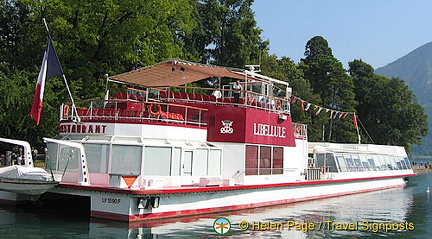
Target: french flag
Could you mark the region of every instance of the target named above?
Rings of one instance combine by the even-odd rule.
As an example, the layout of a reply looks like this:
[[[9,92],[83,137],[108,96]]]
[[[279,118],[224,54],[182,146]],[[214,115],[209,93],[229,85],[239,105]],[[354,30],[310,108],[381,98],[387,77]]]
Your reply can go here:
[[[56,76],[64,75],[64,73],[61,66],[57,55],[51,40],[49,37],[47,45],[42,62],[41,69],[39,73],[37,83],[30,115],[36,122],[36,125],[39,125],[42,108],[43,95],[45,86],[45,81]]]

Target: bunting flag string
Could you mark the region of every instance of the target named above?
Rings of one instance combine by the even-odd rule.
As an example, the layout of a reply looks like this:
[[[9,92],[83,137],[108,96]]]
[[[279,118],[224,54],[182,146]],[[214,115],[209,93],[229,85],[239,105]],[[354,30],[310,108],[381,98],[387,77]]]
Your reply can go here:
[[[337,118],[342,119],[346,119],[348,115],[353,115],[353,123],[356,129],[357,128],[358,128],[356,116],[357,118],[357,116],[355,112],[347,112],[326,108],[309,102],[304,100],[299,97],[295,96],[292,96],[291,100],[291,104],[293,104],[297,102],[300,102],[302,111],[315,111],[315,115],[319,115],[323,110],[327,113],[331,112],[330,113],[329,118],[331,119],[335,119]]]

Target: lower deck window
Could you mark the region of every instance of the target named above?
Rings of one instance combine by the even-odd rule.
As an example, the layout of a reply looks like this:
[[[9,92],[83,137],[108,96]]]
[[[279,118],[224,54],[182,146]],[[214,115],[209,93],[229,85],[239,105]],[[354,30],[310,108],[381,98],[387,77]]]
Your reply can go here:
[[[47,146],[48,152],[47,159],[48,157],[47,163],[47,167],[50,169],[66,172],[78,172],[78,160],[80,157],[79,150],[73,147],[66,146],[53,143],[48,143]]]
[[[338,166],[339,172],[356,172],[361,171],[394,170],[399,170],[410,169],[410,165],[406,163],[407,159],[403,157],[397,156],[384,155],[372,154],[367,154],[358,153],[360,154],[352,153],[334,153],[335,160]]]
[[[112,156],[111,169],[111,173],[117,174],[128,175],[139,175],[141,167],[142,148],[141,146],[121,145],[112,145]]]
[[[151,147],[147,146],[145,147],[144,170],[144,175],[152,175],[165,176],[169,176],[171,171],[171,152],[172,148],[170,147]]]
[[[87,159],[87,163],[88,167],[90,173],[107,173],[108,168],[107,163],[108,163],[109,151],[109,145],[107,144],[83,144],[85,149]]]
[[[250,145],[246,145],[245,170],[245,175],[260,175],[283,174],[283,147],[260,146]]]
[[[338,172],[338,168],[335,161],[334,155],[330,153],[317,153],[316,156],[316,165],[317,167],[321,167],[323,172]]]

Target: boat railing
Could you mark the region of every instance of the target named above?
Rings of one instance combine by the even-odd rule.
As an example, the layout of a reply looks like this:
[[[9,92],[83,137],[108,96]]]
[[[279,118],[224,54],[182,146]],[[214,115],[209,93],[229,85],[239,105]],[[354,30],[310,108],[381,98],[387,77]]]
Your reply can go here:
[[[101,100],[87,100],[75,101],[76,110],[72,109],[70,105],[66,104],[61,104],[61,111],[60,120],[72,120],[76,121],[80,120],[91,121],[133,122],[148,122],[146,121],[182,124],[188,124],[200,126],[206,125],[206,115],[207,109],[191,106],[172,103],[167,103],[156,101],[142,101],[138,99],[115,99]]]
[[[277,113],[290,114],[290,107],[289,100],[285,98],[270,96],[246,90],[240,90],[239,102],[235,102],[234,93],[237,90],[227,89],[206,88],[196,87],[183,87],[179,86],[174,89],[156,89],[148,88],[148,94],[145,95],[150,99],[154,99],[168,102],[172,102],[184,104],[190,104],[198,106],[202,104],[214,104],[230,106],[240,106],[259,109]],[[124,94],[119,94],[119,96],[127,96]]]
[[[308,181],[310,181],[321,180],[322,174],[322,168],[318,167],[313,167],[315,168],[307,168],[305,174],[307,182]]]

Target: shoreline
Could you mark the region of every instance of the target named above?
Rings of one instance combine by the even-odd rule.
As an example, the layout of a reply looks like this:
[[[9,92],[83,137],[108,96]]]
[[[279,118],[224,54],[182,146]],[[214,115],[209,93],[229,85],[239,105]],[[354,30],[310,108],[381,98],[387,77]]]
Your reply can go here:
[[[423,165],[418,165],[418,164],[416,165],[412,165],[412,170],[413,168],[414,173],[419,174],[427,174],[432,173],[432,170],[431,166],[427,164]]]

